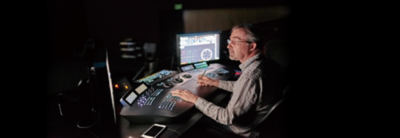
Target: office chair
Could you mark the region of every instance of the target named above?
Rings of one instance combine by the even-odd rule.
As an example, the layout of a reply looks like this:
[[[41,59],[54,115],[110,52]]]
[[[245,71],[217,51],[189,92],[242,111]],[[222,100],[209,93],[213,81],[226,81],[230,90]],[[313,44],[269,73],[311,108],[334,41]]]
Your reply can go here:
[[[251,133],[251,138],[259,138],[263,137],[274,138],[283,138],[284,136],[285,116],[285,106],[287,94],[290,89],[291,85],[292,84],[288,83],[283,91],[284,97],[274,104],[274,105],[270,107],[269,111],[266,115],[261,118],[258,124],[256,124]]]
[[[286,96],[290,89],[292,83],[288,83],[285,87],[283,91],[284,97],[271,106],[269,107],[268,112],[265,116],[263,116],[259,119],[259,123],[257,123],[251,132],[251,134],[250,138],[265,138],[263,137],[272,138],[282,138],[284,137],[285,125],[285,105],[287,99]],[[211,136],[207,136],[207,137],[212,138],[216,137],[221,138],[243,138],[240,136],[232,133],[228,133],[218,127],[208,127],[210,128],[206,128],[204,133],[212,134]],[[201,137],[203,136],[198,136]]]
[[[286,84],[289,82],[290,70],[290,44],[288,40],[280,39],[276,40],[273,40],[269,41],[265,44],[263,54],[264,52],[265,56],[274,60],[279,63],[285,82],[284,84]]]

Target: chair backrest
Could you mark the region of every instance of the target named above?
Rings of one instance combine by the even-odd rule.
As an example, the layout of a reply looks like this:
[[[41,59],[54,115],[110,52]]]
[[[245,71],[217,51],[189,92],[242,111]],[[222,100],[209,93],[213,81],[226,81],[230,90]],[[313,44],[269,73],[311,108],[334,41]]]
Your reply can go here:
[[[289,92],[289,91],[291,87],[291,82],[287,82],[285,87],[283,91],[283,96],[286,97]]]
[[[255,138],[260,137],[261,133],[265,133],[264,132],[268,133],[270,132],[275,133],[274,130],[266,131],[263,130],[265,129],[273,128],[280,129],[284,129],[281,127],[277,127],[273,125],[282,125],[280,121],[282,121],[281,117],[285,115],[284,113],[285,107],[282,105],[285,103],[286,99],[287,96],[285,95],[289,92],[291,85],[291,83],[288,83],[283,91],[284,95],[284,97],[277,102],[272,106],[271,107],[266,115],[262,117],[259,121],[255,126],[255,127],[251,133],[251,138]],[[279,122],[277,124],[276,121],[278,121]],[[282,130],[278,130],[281,132],[282,132]],[[273,120],[274,121],[269,121],[269,120]],[[266,126],[270,126],[271,127],[266,127]]]
[[[256,127],[257,127],[266,120],[275,109],[285,101],[286,97],[284,97],[281,99],[272,106],[268,113],[264,116],[263,117],[257,124]]]
[[[288,40],[284,40],[283,39],[279,40],[274,40],[268,41],[265,45],[264,52],[266,56],[274,60],[279,63],[282,73],[285,78],[287,78],[289,77],[290,61],[290,48],[289,50],[290,45]]]

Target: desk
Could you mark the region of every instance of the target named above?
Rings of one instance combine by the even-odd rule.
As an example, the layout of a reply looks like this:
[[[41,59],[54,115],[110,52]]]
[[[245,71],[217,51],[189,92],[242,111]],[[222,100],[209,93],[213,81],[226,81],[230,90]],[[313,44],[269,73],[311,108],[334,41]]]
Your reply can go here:
[[[164,124],[168,127],[161,134],[159,137],[162,138],[172,138],[179,137],[184,133],[196,123],[204,116],[204,114],[196,109],[195,111],[194,109],[193,115],[186,121],[178,123],[168,124]],[[153,124],[131,124],[125,119],[121,116],[119,116],[119,127],[120,125],[119,131],[121,138],[141,138],[141,134],[142,134]],[[215,92],[215,96],[208,99],[215,104],[217,104],[221,102],[225,98],[230,95],[230,93],[219,89],[218,88]]]

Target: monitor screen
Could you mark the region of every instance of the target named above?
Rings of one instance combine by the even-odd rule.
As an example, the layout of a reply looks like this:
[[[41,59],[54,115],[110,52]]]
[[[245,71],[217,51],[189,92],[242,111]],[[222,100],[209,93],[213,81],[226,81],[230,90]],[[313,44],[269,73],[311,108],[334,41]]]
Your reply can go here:
[[[109,67],[108,52],[106,48],[100,48],[93,51],[94,55],[92,65],[89,71],[90,83],[95,101],[96,109],[99,113],[99,118],[102,129],[109,130],[116,130],[117,126],[116,106],[115,105],[113,87],[110,69]]]
[[[209,61],[216,61],[220,59],[220,33],[222,32],[216,31],[212,32],[193,33],[177,34],[177,57],[179,65],[193,64],[194,63]]]
[[[134,90],[139,94],[143,93],[147,88],[148,87],[144,84],[141,85]]]
[[[181,69],[182,71],[186,71],[193,70],[194,69],[193,65],[184,65],[186,66],[182,66]]]

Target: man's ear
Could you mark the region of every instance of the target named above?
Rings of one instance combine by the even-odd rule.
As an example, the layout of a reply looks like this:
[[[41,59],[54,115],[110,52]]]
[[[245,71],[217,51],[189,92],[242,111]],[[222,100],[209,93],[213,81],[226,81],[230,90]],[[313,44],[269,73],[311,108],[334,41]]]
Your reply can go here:
[[[250,47],[250,51],[252,51],[256,50],[257,46],[257,44],[255,43],[251,43],[249,49]]]

